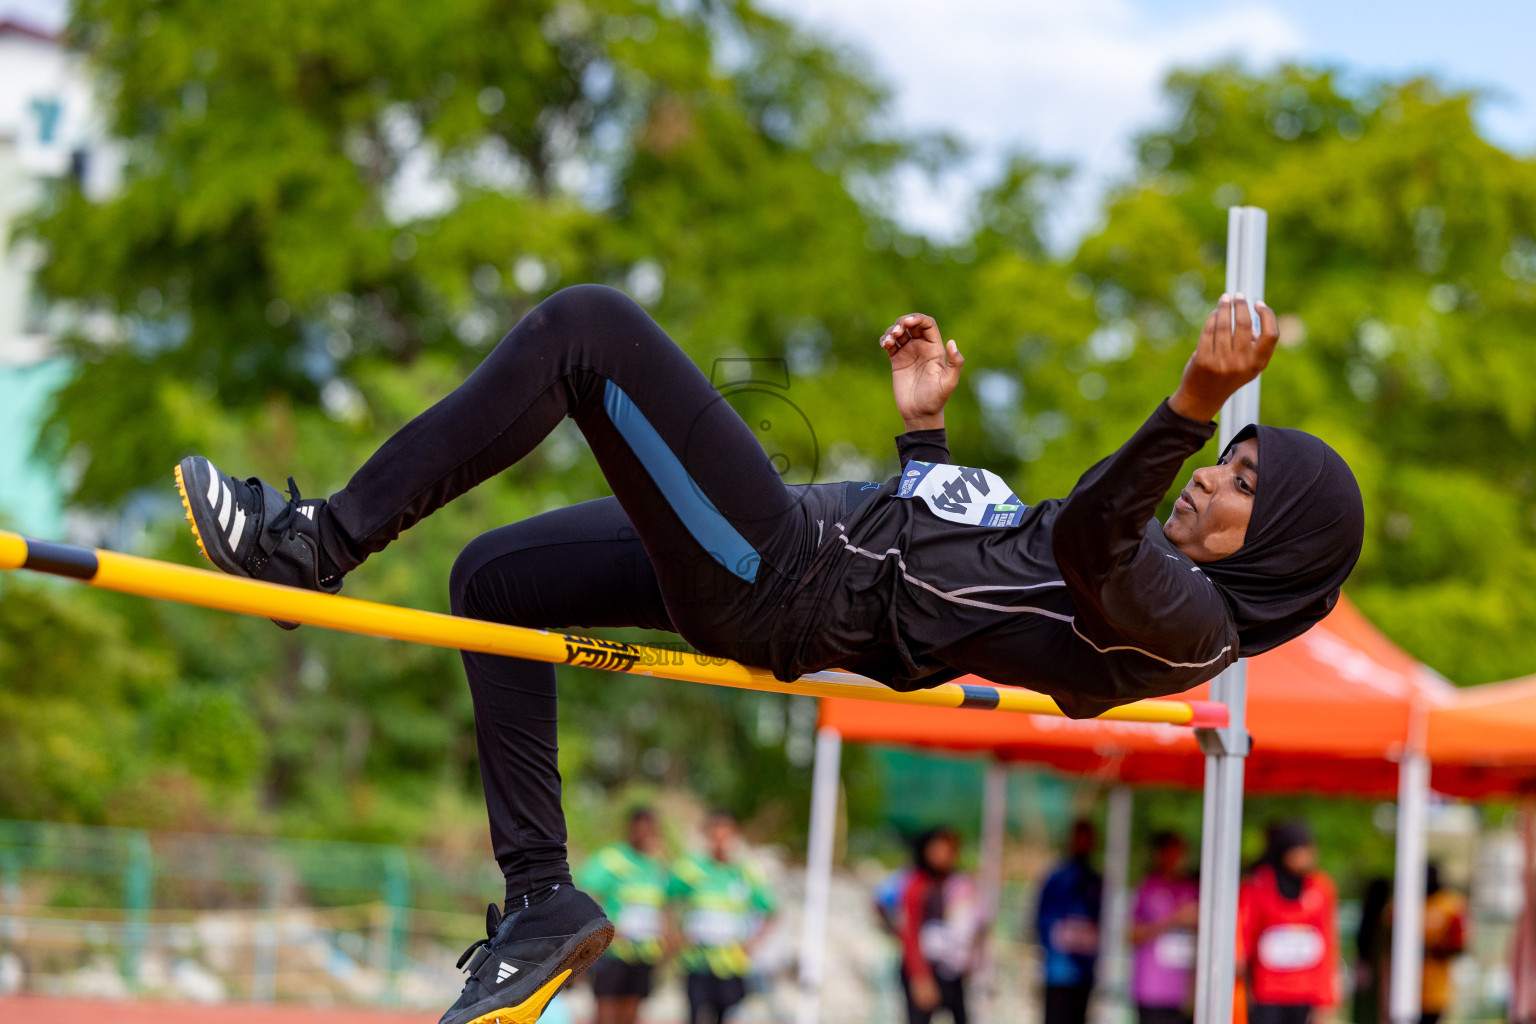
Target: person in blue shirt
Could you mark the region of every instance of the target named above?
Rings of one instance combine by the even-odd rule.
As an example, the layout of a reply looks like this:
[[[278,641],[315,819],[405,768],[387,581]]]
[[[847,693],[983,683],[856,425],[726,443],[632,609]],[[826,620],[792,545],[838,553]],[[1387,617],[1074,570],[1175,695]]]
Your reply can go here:
[[[1089,862],[1097,840],[1093,824],[1081,819],[1073,825],[1068,859],[1051,873],[1041,890],[1035,921],[1036,931],[1043,953],[1045,996],[1043,1024],[1084,1024],[1094,984],[1099,945],[1099,929],[1102,894],[1102,878]]]

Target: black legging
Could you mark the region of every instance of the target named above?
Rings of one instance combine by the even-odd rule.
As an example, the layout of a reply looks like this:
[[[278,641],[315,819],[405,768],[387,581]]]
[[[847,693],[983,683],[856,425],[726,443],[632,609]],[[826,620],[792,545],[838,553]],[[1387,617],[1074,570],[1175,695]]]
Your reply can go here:
[[[1308,1024],[1313,1014],[1313,1006],[1306,1004],[1267,1004],[1259,1002],[1250,1002],[1248,1009],[1249,1024]]]
[[[746,998],[746,982],[742,977],[721,978],[709,973],[690,972],[686,978],[686,989],[688,1000],[688,1024],[725,1024],[733,1014],[734,1009]]]
[[[934,979],[939,992],[939,1001],[936,1006],[926,1009],[919,1007],[914,1000],[911,985],[911,978],[904,966],[898,974],[906,1003],[908,1024],[930,1024],[936,1011],[940,1009],[948,1010],[952,1024],[967,1024],[968,1018],[966,1000],[966,981],[965,977],[949,978],[935,974]]]
[[[580,427],[615,495],[491,531],[470,543],[453,567],[451,593],[454,613],[533,627],[642,626],[676,631],[703,653],[763,665],[775,613],[845,505],[843,484],[786,488],[753,433],[690,360],[636,303],[611,288],[587,285],[561,290],[526,315],[459,388],[394,434],[326,505],[320,517],[322,542],[339,567],[348,571],[433,511],[524,457],[568,415]],[[495,855],[507,880],[508,898],[569,879],[557,757],[557,700],[553,665],[466,652],[463,656],[473,696],[480,762]]]

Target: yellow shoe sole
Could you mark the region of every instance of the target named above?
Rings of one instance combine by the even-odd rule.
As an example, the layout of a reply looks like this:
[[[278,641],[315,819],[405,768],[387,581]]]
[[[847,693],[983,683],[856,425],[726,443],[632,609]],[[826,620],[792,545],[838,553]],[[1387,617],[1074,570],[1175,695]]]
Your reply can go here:
[[[570,978],[573,973],[569,968],[558,973],[521,1004],[493,1011],[473,1019],[467,1024],[534,1024],[543,1013],[547,1005]]]
[[[185,517],[191,528],[192,533],[200,551],[209,562],[213,561],[207,550],[192,512],[181,467],[179,463],[174,467],[175,483],[184,509]]]

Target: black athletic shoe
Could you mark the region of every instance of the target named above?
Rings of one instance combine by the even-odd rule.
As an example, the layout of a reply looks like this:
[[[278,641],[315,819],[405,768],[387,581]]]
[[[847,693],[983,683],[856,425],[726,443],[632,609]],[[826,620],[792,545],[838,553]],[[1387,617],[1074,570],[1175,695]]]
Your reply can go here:
[[[321,549],[316,514],[324,499],[302,500],[293,479],[289,478],[290,496],[286,497],[257,477],[243,481],[223,473],[204,457],[192,456],[182,459],[175,469],[176,483],[198,546],[213,564],[227,573],[333,594],[341,589],[343,574],[331,568]],[[273,619],[282,628],[293,630],[300,624]]]
[[[559,990],[599,958],[612,940],[615,928],[591,897],[569,885],[558,885],[544,898],[521,908],[512,903],[506,916],[493,904],[487,909],[487,939],[473,943],[457,963],[470,974],[458,1000],[441,1018],[439,1024],[534,1024]]]

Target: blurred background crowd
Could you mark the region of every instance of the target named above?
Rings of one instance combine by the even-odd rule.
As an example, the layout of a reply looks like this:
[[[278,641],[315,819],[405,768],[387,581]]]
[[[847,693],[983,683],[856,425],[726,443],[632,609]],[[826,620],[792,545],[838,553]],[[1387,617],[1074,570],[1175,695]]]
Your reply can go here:
[[[1524,95],[1518,9],[1470,6],[1453,17],[1410,2],[1385,26],[1333,5],[1230,7],[1203,18],[1179,5],[1082,4],[1164,52],[1045,47],[1023,30],[1012,58],[985,37],[1004,18],[1065,40],[1046,5],[961,10],[913,48],[975,57],[975,76],[1019,91],[960,88],[964,64],[927,67],[891,33],[934,26],[905,7],[836,13],[731,0],[265,0],[84,0],[19,6],[0,31],[0,526],[192,563],[168,469],[191,449],[325,494],[387,434],[462,378],[517,318],[562,284],[606,281],[642,301],[754,424],[791,481],[882,478],[895,470],[888,370],[875,338],[895,314],[930,311],[967,352],[967,380],[951,404],[951,448],[1006,478],[1026,501],[1061,494],[1165,397],[1222,282],[1226,207],[1247,202],[1269,211],[1269,302],[1282,313],[1282,349],[1264,387],[1264,418],[1324,435],[1355,466],[1370,514],[1365,552],[1347,595],[1396,645],[1459,685],[1505,679],[1536,670],[1536,390],[1536,164],[1518,117],[1467,79]],[[456,985],[451,954],[480,928],[470,910],[499,885],[488,857],[468,694],[454,653],[227,617],[33,580],[0,578],[0,992],[435,1006]],[[1148,873],[1129,913],[1130,970],[1097,963],[1096,837],[1106,780],[1014,769],[997,912],[975,895],[978,762],[873,745],[845,752],[831,953],[846,967],[826,1020],[1025,1013],[1075,1021],[1103,1001],[1166,1024],[1186,1011],[1191,886],[1185,844],[1198,838],[1199,795],[1159,789],[1137,802],[1133,834]],[[603,1024],[629,1024],[647,964],[665,962],[642,1018],[786,1018],[817,713],[814,701],[562,669],[562,765],[574,852],[632,932],[593,981],[615,993],[590,1009]],[[1328,914],[1296,921],[1276,956],[1315,952],[1342,1018],[1375,1020],[1393,836],[1390,810],[1363,798],[1250,798],[1245,963],[1263,961],[1262,917],[1325,901]],[[1514,805],[1437,801],[1430,824],[1446,881],[1429,883],[1425,1004],[1470,1018],[1499,1013],[1508,983],[1495,969],[1519,904]],[[605,492],[576,432],[560,431],[531,458],[409,533],[397,557],[354,574],[352,595],[446,612],[448,566],[481,530]],[[1387,49],[1414,41],[1460,56],[1459,75],[1354,67],[1296,44],[1301,28],[1331,20]],[[1114,121],[1119,161],[1068,158],[1048,143],[1095,126],[1038,120],[1085,82],[1138,90]],[[983,113],[1033,132],[977,137]],[[1250,1014],[1279,1000],[1250,969]],[[905,80],[928,75],[951,91],[913,93]],[[861,20],[873,51],[844,41]]]

